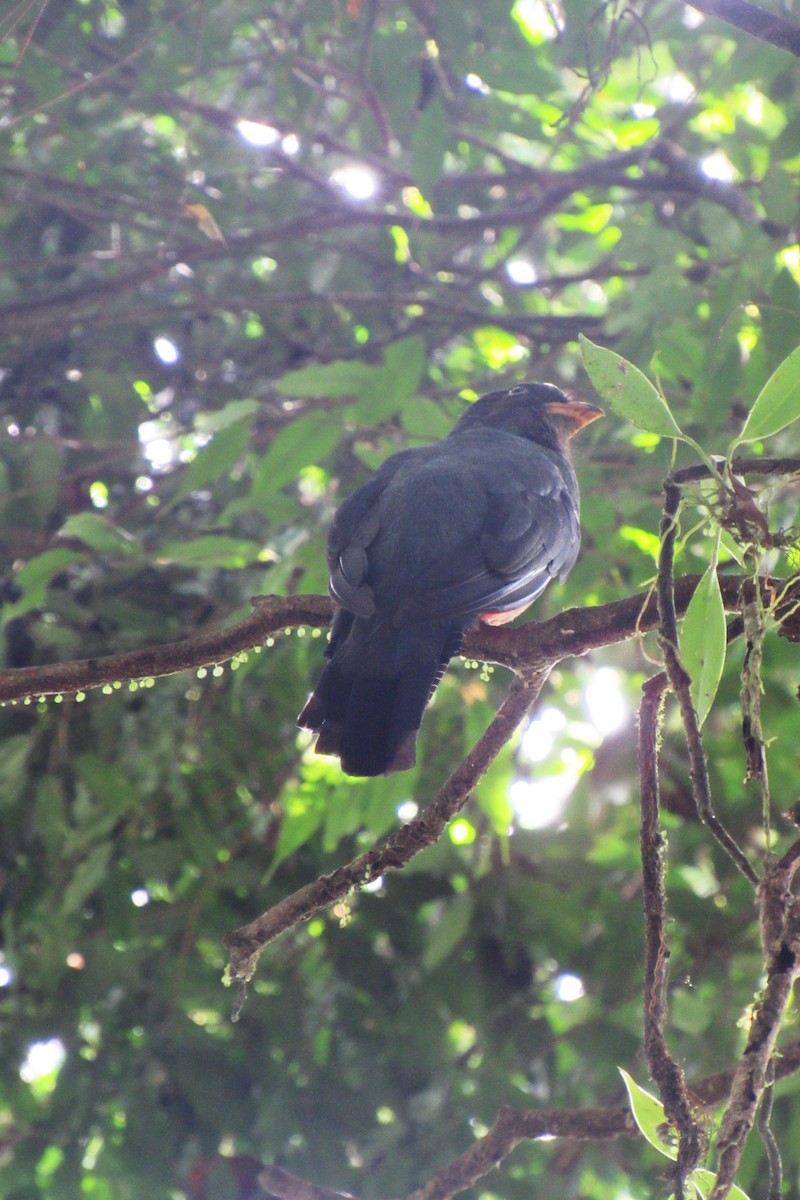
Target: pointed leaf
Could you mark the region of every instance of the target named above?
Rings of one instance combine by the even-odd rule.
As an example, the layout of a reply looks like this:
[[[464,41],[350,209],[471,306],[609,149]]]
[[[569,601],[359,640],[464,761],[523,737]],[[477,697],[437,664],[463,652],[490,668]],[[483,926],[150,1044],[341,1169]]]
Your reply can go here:
[[[61,897],[60,910],[62,916],[78,911],[88,898],[106,879],[113,849],[111,842],[105,842],[94,846],[75,870]]]
[[[131,554],[136,553],[139,548],[135,538],[100,514],[92,511],[70,514],[59,531],[59,536],[78,540],[100,553],[116,553]]]
[[[249,435],[249,421],[241,421],[218,431],[208,444],[201,448],[187,467],[169,507],[171,507],[184,497],[227,474],[245,450]]]
[[[256,415],[260,409],[259,401],[252,399],[242,399],[228,402],[224,407],[218,410],[197,414],[195,420],[195,427],[198,432],[208,435],[212,435],[230,426],[250,419]]]
[[[295,480],[299,472],[306,466],[319,464],[336,445],[341,435],[341,424],[334,416],[320,411],[305,414],[284,427],[276,436],[259,466],[253,483],[252,494],[254,500],[261,501],[290,482]]]
[[[276,389],[283,394],[302,397],[311,397],[320,396],[333,397],[356,396],[369,380],[380,372],[380,366],[367,364],[358,360],[337,360],[330,363],[308,366],[289,372],[277,380],[275,384]]]
[[[210,567],[214,568],[241,569],[258,563],[263,548],[257,542],[212,534],[200,537],[188,542],[179,541],[164,543],[156,553],[156,561],[160,564],[172,564],[193,568]]]
[[[427,972],[434,970],[447,958],[467,934],[474,915],[474,897],[465,892],[459,895],[445,906],[439,918],[429,931],[423,957],[423,969]]]
[[[712,564],[703,575],[688,606],[681,628],[680,639],[680,652],[683,663],[691,679],[691,695],[701,727],[712,706],[723,670],[726,651],[726,626],[724,608],[717,575],[716,566]]]
[[[361,390],[353,414],[359,424],[376,424],[394,415],[406,400],[414,395],[418,387],[425,363],[425,345],[422,337],[412,336],[393,343],[386,350],[383,364],[376,375]]]
[[[618,1068],[627,1089],[632,1114],[637,1125],[646,1140],[663,1155],[673,1160],[677,1160],[677,1147],[669,1144],[664,1140],[659,1131],[667,1122],[662,1103],[655,1097],[640,1087],[624,1069]]]
[[[736,444],[762,439],[773,435],[800,418],[800,347],[797,347],[775,370],[757,397]]]
[[[581,334],[580,340],[584,366],[595,388],[617,415],[629,421],[637,427],[660,436],[682,437],[681,431],[659,391],[639,369],[616,353],[592,343]]]
[[[34,608],[44,605],[47,591],[53,579],[70,565],[85,558],[85,553],[64,549],[50,549],[28,561],[13,579],[22,593],[19,600],[3,607],[2,618],[4,622],[11,620]]]
[[[427,197],[431,196],[441,176],[444,158],[452,137],[447,110],[442,103],[435,101],[428,105],[420,117],[411,139],[412,167],[414,181],[422,194]]]

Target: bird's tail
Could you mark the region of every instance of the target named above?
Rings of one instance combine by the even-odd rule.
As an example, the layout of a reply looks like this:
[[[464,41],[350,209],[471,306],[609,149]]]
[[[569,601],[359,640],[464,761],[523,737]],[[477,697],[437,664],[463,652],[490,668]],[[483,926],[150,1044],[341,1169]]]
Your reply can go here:
[[[316,753],[337,755],[346,774],[357,776],[373,776],[412,768],[416,758],[416,737],[426,705],[440,681],[450,657],[459,649],[463,631],[448,631],[432,640],[429,630],[394,632],[391,661],[383,653],[377,663],[368,650],[374,651],[376,638],[365,642],[361,628],[366,623],[350,617],[347,636],[331,639],[332,657],[297,723],[317,733]]]

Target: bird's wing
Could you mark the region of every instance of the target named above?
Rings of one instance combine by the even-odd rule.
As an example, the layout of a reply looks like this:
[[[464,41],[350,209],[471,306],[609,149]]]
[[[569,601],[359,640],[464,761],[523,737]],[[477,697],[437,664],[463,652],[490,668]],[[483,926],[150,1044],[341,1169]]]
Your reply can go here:
[[[377,535],[380,527],[380,498],[397,471],[413,451],[402,451],[387,461],[370,480],[349,497],[338,510],[330,527],[327,542],[327,556],[329,571],[329,590],[334,600],[356,616],[368,618],[375,613],[375,600],[372,588],[367,582],[368,563],[367,550]]]
[[[576,559],[580,542],[577,495],[565,476],[550,459],[543,457],[525,479],[486,488],[486,513],[476,553],[454,582],[408,596],[398,608],[393,621],[397,627],[428,619],[461,619],[483,613],[510,611],[527,606],[544,590],[553,577],[566,575]],[[451,577],[455,576],[459,563],[454,563]]]

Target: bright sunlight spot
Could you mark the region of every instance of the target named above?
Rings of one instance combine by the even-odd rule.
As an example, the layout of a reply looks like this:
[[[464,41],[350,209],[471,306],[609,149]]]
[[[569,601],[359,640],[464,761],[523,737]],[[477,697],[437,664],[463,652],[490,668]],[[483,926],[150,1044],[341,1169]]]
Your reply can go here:
[[[0,964],[0,989],[10,985],[14,977],[11,968],[4,964]]]
[[[377,174],[364,164],[354,164],[335,169],[330,176],[331,182],[340,187],[354,200],[365,201],[373,197],[377,191],[379,180]]]
[[[691,8],[689,5],[685,5],[683,11],[681,19],[684,27],[690,30],[696,29],[704,22],[705,18],[703,14],[696,9]]]
[[[449,832],[451,841],[456,845],[468,845],[475,841],[476,833],[474,826],[466,818],[459,818],[452,823]]]
[[[541,709],[529,724],[523,735],[519,752],[522,759],[530,764],[545,761],[552,751],[555,741],[556,734],[564,729],[567,723],[565,715],[559,710],[553,707]]]
[[[481,95],[489,95],[491,90],[481,77],[477,73],[471,72],[465,76],[464,81],[468,89],[476,92]]]
[[[134,890],[131,894],[131,900],[135,907],[145,907],[150,901],[150,896],[147,890],[143,888],[139,888]]]
[[[585,996],[585,989],[582,980],[576,975],[569,973],[564,973],[557,976],[553,982],[553,990],[557,999],[566,1003],[571,1003]]]
[[[754,88],[747,89],[747,98],[745,112],[748,121],[755,125],[760,125],[764,117],[764,94]]]
[[[669,100],[675,103],[685,103],[695,92],[695,85],[684,75],[680,73],[676,73],[667,80],[667,93]]]
[[[166,365],[173,365],[179,361],[180,357],[180,351],[178,347],[172,340],[165,336],[160,336],[154,339],[153,348],[155,353],[159,360]]]
[[[165,468],[175,462],[177,453],[172,441],[164,435],[164,424],[159,421],[148,421],[139,425],[139,440],[142,446],[142,453],[154,469]]]
[[[236,123],[236,128],[241,137],[250,145],[261,148],[274,145],[280,139],[280,131],[268,124],[251,120],[243,119]]]
[[[526,830],[540,829],[557,824],[562,816],[569,798],[578,780],[579,774],[578,769],[567,769],[560,773],[533,780],[516,780],[509,786],[509,799],[519,825]]]
[[[553,40],[563,30],[565,25],[560,5],[546,3],[542,0],[515,0],[512,9],[512,16],[524,35],[533,45],[545,40]]]
[[[536,269],[532,263],[525,259],[511,259],[506,263],[505,270],[510,280],[514,283],[520,285],[530,285],[536,282],[538,275]]]
[[[29,1084],[57,1072],[62,1065],[66,1057],[66,1050],[61,1040],[57,1038],[52,1038],[45,1041],[34,1042],[30,1045],[26,1056],[19,1070],[19,1075],[24,1082]]]
[[[631,712],[621,689],[621,675],[613,668],[604,666],[595,671],[584,692],[584,696],[591,722],[601,734],[607,735],[616,732],[627,724]]]
[[[700,160],[700,170],[708,178],[724,182],[731,182],[735,176],[735,169],[726,155],[721,150],[716,152]]]

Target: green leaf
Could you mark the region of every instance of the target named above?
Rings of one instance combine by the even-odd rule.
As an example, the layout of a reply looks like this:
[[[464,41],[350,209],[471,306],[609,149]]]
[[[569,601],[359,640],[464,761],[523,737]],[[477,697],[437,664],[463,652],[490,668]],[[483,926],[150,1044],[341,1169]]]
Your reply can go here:
[[[104,842],[93,847],[86,857],[79,864],[72,878],[64,891],[60,909],[61,913],[65,915],[77,911],[106,878],[113,847],[111,842]]]
[[[269,879],[278,866],[302,846],[306,844],[323,824],[326,816],[326,807],[322,796],[311,796],[306,790],[302,794],[284,802],[284,815],[275,847],[273,858],[268,870]]]
[[[730,556],[743,567],[746,565],[742,548],[739,544],[727,530],[720,530],[720,540],[721,544]]]
[[[220,430],[205,447],[200,450],[186,469],[177,490],[168,507],[170,507],[192,492],[228,473],[243,453],[247,445],[249,434],[249,421],[241,421]]]
[[[208,535],[189,542],[177,542],[167,543],[159,548],[156,557],[159,564],[173,564],[189,567],[210,567],[240,569],[257,563],[263,548],[256,542],[222,536]]]
[[[798,209],[796,192],[791,175],[779,165],[772,165],[766,171],[761,182],[760,192],[765,211],[770,220],[783,225],[790,225],[796,218]]]
[[[21,598],[14,603],[3,607],[3,620],[7,621],[44,604],[48,588],[54,577],[71,564],[85,559],[85,554],[65,549],[49,549],[32,559],[24,565],[14,578],[14,582],[18,585],[22,592]]]
[[[680,652],[683,663],[691,679],[691,695],[701,727],[710,710],[720,682],[726,656],[726,626],[724,608],[715,564],[711,564],[703,575],[691,599],[682,623],[680,635]]]
[[[357,360],[339,360],[331,363],[305,367],[288,373],[277,380],[275,386],[278,391],[288,395],[304,397],[338,397],[355,396],[359,394],[363,385],[380,370],[380,366],[367,364]]]
[[[658,1099],[640,1087],[624,1069],[618,1068],[627,1089],[632,1114],[637,1125],[646,1140],[663,1155],[673,1160],[677,1160],[677,1148],[664,1140],[659,1131],[666,1123],[663,1105]]]
[[[92,549],[102,553],[112,553],[135,554],[139,548],[136,539],[98,513],[87,511],[74,514],[67,518],[59,531],[59,537],[74,538],[83,542]]]
[[[742,430],[734,445],[744,442],[758,440],[772,436],[800,417],[800,345],[777,368],[758,395]]]
[[[442,103],[435,101],[428,105],[420,117],[411,139],[412,171],[415,183],[423,195],[430,198],[441,176],[444,156],[452,137],[447,113]]]
[[[398,411],[404,402],[416,393],[425,364],[425,345],[422,337],[414,336],[396,341],[387,348],[382,366],[366,387],[362,388],[354,410],[355,419],[362,424],[375,424],[388,418]]]
[[[423,967],[426,972],[430,972],[447,958],[466,935],[472,922],[474,911],[474,896],[465,892],[446,904],[439,918],[433,925],[429,933],[423,956]]]
[[[656,387],[639,369],[616,353],[592,343],[581,334],[580,340],[584,366],[594,387],[617,415],[629,421],[636,426],[659,436],[682,437],[682,433],[664,399]]]
[[[242,399],[228,402],[221,410],[198,413],[194,423],[198,432],[208,434],[214,434],[233,425],[250,420],[260,409],[259,401],[252,399]]]
[[[706,1198],[710,1196],[717,1177],[715,1173],[705,1168],[697,1167],[690,1175],[687,1181],[695,1185],[701,1197]],[[728,1194],[734,1200],[749,1200],[748,1195],[740,1188],[736,1184],[732,1185]]]
[[[256,471],[252,492],[254,498],[260,500],[295,480],[300,470],[308,465],[317,465],[338,443],[341,433],[341,427],[335,416],[322,412],[311,412],[292,422],[278,433]]]
[[[5,737],[0,743],[0,811],[6,808],[11,808],[22,790],[30,782],[26,767],[33,747],[28,734],[18,734]]]
[[[424,396],[412,396],[402,406],[401,419],[402,428],[412,437],[429,440],[439,439],[447,435],[452,427],[452,422],[435,402]]]

